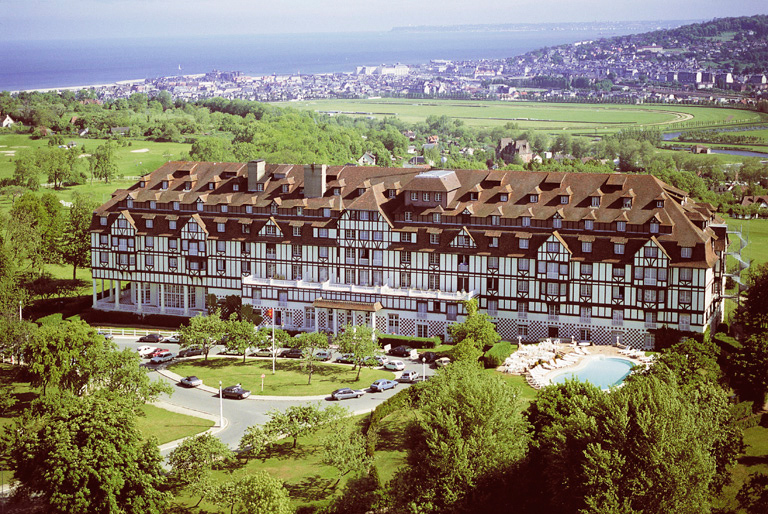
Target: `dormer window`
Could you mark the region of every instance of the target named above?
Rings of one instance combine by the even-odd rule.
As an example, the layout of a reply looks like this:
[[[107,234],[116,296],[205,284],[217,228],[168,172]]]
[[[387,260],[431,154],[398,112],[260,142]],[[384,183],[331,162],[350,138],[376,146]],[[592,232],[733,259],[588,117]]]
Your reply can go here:
[[[396,197],[396,190],[392,189],[389,189],[387,194],[388,198],[392,199]]]
[[[224,204],[220,205],[220,212],[223,213],[227,213],[228,211],[228,205]]]
[[[141,188],[145,188],[146,184],[147,183],[143,180],[142,179],[139,183],[139,187]]]
[[[632,205],[632,199],[630,198],[623,198],[623,203],[622,207],[625,209],[630,209]]]
[[[199,200],[196,204],[196,210],[199,212],[203,212],[204,210],[204,202],[200,201]]]
[[[296,208],[296,216],[303,216],[303,207],[299,206],[297,207]]]
[[[497,237],[491,237],[489,242],[489,246],[494,248],[499,246],[499,238]]]
[[[209,182],[208,185],[208,190],[213,190],[215,188],[215,184],[213,182]]]
[[[430,200],[430,193],[428,192],[424,192],[422,195],[422,201],[425,202],[429,202]]]
[[[623,255],[625,250],[625,244],[623,243],[615,243],[614,246],[614,254],[619,255]]]
[[[217,223],[217,232],[222,233],[225,231],[225,223]]]
[[[434,193],[434,201],[437,202],[441,202],[442,200],[442,193],[438,192]]]
[[[322,213],[324,218],[330,218],[331,216],[331,209],[329,208],[323,208]]]
[[[362,196],[365,192],[365,188],[358,188],[357,192],[358,196]]]
[[[470,201],[477,201],[478,199],[478,193],[476,192],[470,192]]]
[[[172,210],[176,211],[180,210],[180,202],[178,201],[173,201],[172,204]]]
[[[177,224],[176,220],[169,220],[169,229],[172,230],[176,230],[177,226]]]
[[[569,203],[569,196],[567,195],[560,195],[560,204],[562,204],[564,205]]]
[[[150,200],[149,204],[149,208],[152,210],[155,210],[157,207],[156,201],[154,200]]]
[[[239,191],[239,184],[235,183],[234,185],[233,183],[233,191]]]
[[[594,221],[592,220],[584,220],[584,226],[585,230],[593,230],[594,228]]]
[[[660,227],[659,223],[656,221],[652,221],[650,224],[650,232],[653,233],[659,233]]]
[[[494,225],[500,225],[500,216],[498,215],[492,215],[491,218],[491,224]]]
[[[271,204],[270,208],[271,214],[278,214],[278,208],[277,204]]]
[[[529,195],[529,202],[532,203],[538,203],[539,199],[539,195],[537,194],[533,194]]]
[[[561,229],[562,227],[562,219],[558,217],[553,217],[552,222],[553,224],[553,228],[557,229]]]
[[[281,188],[282,193],[288,193],[289,191],[289,185],[287,184],[283,184]],[[334,194],[336,194],[335,192]]]
[[[154,226],[153,220],[151,219],[147,219],[145,225],[147,229],[153,228]]]
[[[656,200],[656,208],[664,208],[664,201],[662,200]]]
[[[681,250],[681,258],[688,259],[692,258],[692,247],[682,247]]]
[[[369,219],[370,215],[369,216],[369,211],[359,211],[359,219],[365,221]]]
[[[582,252],[585,253],[591,253],[592,251],[592,242],[588,241],[583,241],[582,244]]]
[[[126,204],[127,208],[133,208],[133,198],[131,198],[130,196],[126,198]]]
[[[418,201],[418,193],[416,192],[411,192],[410,197],[411,201]]]
[[[525,227],[530,227],[531,223],[531,218],[527,216],[523,216],[525,217],[522,217],[522,226]]]
[[[600,207],[600,197],[598,196],[592,196],[591,199],[591,207],[595,208]]]
[[[616,225],[616,229],[618,232],[622,232],[626,231],[626,222],[624,221],[618,221]]]
[[[243,234],[249,234],[250,232],[250,225],[246,224],[241,224],[241,230]]]
[[[167,190],[168,188],[168,182],[167,180],[163,180],[161,183],[161,189],[163,190]]]
[[[509,198],[509,196],[507,193],[504,193],[500,194],[500,201],[503,202],[507,202]]]
[[[185,181],[184,186],[184,190],[186,191],[190,191],[192,187],[191,181]]]
[[[246,205],[245,208],[247,214],[252,214],[253,212],[253,206],[251,205]]]
[[[107,224],[107,218],[106,216],[102,216],[101,218],[100,216],[100,225],[102,226],[106,226]]]
[[[258,183],[256,186],[256,191],[259,192],[263,192],[264,190],[264,184],[262,183]]]
[[[334,196],[338,196],[342,193],[341,192],[340,188],[336,187],[334,187],[333,190],[333,194]]]
[[[404,214],[404,217],[405,221],[412,221],[412,214],[410,211],[406,211]]]

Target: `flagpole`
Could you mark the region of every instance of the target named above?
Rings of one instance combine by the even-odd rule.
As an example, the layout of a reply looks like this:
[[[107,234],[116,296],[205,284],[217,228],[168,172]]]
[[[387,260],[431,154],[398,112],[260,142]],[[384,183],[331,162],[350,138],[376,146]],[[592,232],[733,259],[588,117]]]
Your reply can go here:
[[[272,374],[275,374],[275,363],[276,359],[275,350],[275,335],[274,310],[270,309],[269,311],[271,315],[272,327]]]

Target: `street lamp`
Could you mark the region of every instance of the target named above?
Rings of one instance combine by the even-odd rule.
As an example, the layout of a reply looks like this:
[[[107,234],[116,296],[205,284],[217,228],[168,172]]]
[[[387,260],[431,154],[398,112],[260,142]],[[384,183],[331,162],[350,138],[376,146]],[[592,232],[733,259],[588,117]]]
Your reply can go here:
[[[222,382],[220,379],[219,383],[219,387],[220,407],[220,427],[224,428],[223,427],[223,419],[224,421],[223,414],[223,399],[222,386]]]
[[[422,357],[422,381],[425,381],[426,377],[426,357]]]

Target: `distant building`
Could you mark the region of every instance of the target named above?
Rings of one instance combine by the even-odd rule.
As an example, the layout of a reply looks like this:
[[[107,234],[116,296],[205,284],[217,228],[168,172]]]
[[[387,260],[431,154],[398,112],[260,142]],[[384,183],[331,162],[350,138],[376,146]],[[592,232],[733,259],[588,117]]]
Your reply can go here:
[[[376,166],[376,157],[369,152],[365,152],[357,161],[358,165],[363,166]]]
[[[10,127],[16,122],[8,115],[6,115],[3,120],[2,123],[2,127],[5,128]]]
[[[110,129],[111,134],[114,135],[128,136],[130,133],[130,127],[114,127]]]
[[[709,154],[711,153],[711,149],[709,147],[702,145],[695,145],[691,147],[691,152],[695,154]]]
[[[757,204],[759,208],[764,209],[768,209],[768,195],[764,195],[762,196],[745,196],[742,198],[741,205],[747,207],[752,205]]]
[[[516,155],[525,163],[529,163],[533,158],[533,152],[529,143],[527,140],[515,140],[511,138],[502,138],[496,150],[497,156],[503,160],[507,164],[512,163]]]

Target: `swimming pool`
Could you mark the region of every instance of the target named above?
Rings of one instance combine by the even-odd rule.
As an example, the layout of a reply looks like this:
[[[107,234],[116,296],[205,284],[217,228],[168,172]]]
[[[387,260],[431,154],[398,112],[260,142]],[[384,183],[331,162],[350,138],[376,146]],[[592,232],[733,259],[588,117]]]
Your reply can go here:
[[[550,377],[550,381],[557,384],[562,383],[569,379],[576,379],[584,382],[588,382],[600,388],[605,389],[621,384],[629,374],[634,364],[630,361],[626,359],[600,356],[595,356],[587,359],[577,369],[564,371]]]

